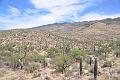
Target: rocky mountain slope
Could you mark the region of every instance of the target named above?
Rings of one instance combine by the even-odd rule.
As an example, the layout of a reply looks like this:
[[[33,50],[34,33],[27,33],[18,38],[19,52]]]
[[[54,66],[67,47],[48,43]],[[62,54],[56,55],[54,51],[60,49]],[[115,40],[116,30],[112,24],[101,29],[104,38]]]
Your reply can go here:
[[[97,40],[113,40],[115,38],[120,38],[120,18],[110,19],[108,17],[108,19],[92,21],[77,22],[73,23],[59,23],[42,26],[26,29],[21,29],[1,31],[0,34],[0,39],[1,43],[10,43],[8,42],[16,43],[29,42],[33,44],[36,48],[45,47],[46,45],[50,47],[50,46],[53,47],[58,46],[57,43],[62,43],[64,41],[68,41],[66,42],[71,43],[71,46],[80,46],[84,42],[88,42],[92,41],[96,39]],[[63,46],[61,45],[59,44],[59,46]]]
[[[0,31],[0,80],[81,80],[95,80],[93,76],[97,74],[97,80],[119,80],[120,78],[120,67],[119,69],[120,63],[120,18],[110,19],[109,17],[108,19],[92,21],[77,22],[71,23],[59,23],[42,26],[26,29],[19,29]],[[95,72],[95,68],[94,70],[95,64],[96,63],[97,67],[96,74]],[[80,75],[81,69],[80,65],[83,64],[82,67],[82,75]],[[82,55],[82,58],[77,60],[78,56],[80,58]],[[95,62],[95,59],[98,60]],[[82,59],[83,61],[80,60]]]

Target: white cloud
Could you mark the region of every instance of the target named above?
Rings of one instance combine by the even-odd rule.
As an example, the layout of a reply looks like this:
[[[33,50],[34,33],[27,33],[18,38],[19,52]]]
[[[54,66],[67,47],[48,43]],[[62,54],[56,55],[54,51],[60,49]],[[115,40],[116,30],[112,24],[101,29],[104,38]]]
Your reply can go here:
[[[49,18],[54,19],[54,23],[56,21],[60,21],[65,19],[69,16],[74,16],[73,18],[75,21],[78,17],[75,16],[78,14],[78,12],[81,12],[91,5],[94,4],[89,0],[83,0],[85,1],[81,0],[30,0],[33,5],[38,9],[44,8],[45,9],[46,9],[51,12],[51,13],[43,17],[45,18],[46,16],[46,18],[51,17]]]
[[[7,26],[9,26],[5,28],[9,29],[18,28],[27,28],[37,26],[48,24],[50,24],[61,21],[65,21],[65,19],[71,17],[69,16],[73,16],[72,19],[75,20],[79,17],[76,16],[78,12],[82,12],[83,10],[89,6],[90,6],[90,3],[88,2],[82,0],[81,1],[79,0],[30,0],[32,4],[37,8],[33,10],[31,9],[29,9],[23,12],[22,11],[23,15],[19,15],[22,13],[16,8],[11,6],[10,5],[8,10],[12,15],[5,16],[7,15],[5,15],[3,19],[3,16],[1,21],[0,19],[0,22],[4,23],[6,27]],[[48,10],[51,13],[43,15],[41,16],[42,13],[39,13],[40,8]],[[29,15],[31,13],[34,15]],[[75,5],[78,4],[80,5]]]
[[[39,8],[44,8],[48,9],[56,7],[65,6],[77,3],[79,3],[79,0],[31,0],[31,2],[36,8],[41,9]]]
[[[9,7],[8,11],[9,11],[11,15],[16,16],[20,15],[21,13],[17,8],[10,6]]]
[[[120,14],[108,15],[97,13],[89,13],[85,15],[81,17],[80,16],[80,21],[85,21],[98,20],[109,18],[116,18],[120,16]]]
[[[78,16],[78,12],[80,13],[82,12],[89,7],[96,4],[96,1],[102,1],[100,0],[30,0],[30,2],[34,5],[36,9],[28,9],[22,12],[22,14],[21,16],[21,11],[18,9],[14,7],[10,6],[9,7],[8,11],[12,14],[8,15],[6,15],[0,16],[0,23],[4,23],[2,24],[6,27],[3,29],[7,29],[24,28],[29,28],[42,25],[50,24],[62,21],[65,21],[67,18],[72,20],[73,21],[81,21],[96,20],[105,18],[110,17],[120,16],[120,15],[110,15],[112,16],[103,15],[96,13],[89,13],[83,16],[82,17]],[[40,11],[40,9],[41,9],[45,9],[49,11],[50,13],[44,15],[38,11]],[[31,14],[33,15],[30,15]]]

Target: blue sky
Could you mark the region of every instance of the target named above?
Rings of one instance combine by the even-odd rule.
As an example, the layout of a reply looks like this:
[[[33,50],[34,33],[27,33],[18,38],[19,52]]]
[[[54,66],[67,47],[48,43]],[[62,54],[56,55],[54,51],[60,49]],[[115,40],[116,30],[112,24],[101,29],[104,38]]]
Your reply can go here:
[[[120,0],[0,0],[0,30],[8,29],[25,28],[29,28],[33,27],[38,26],[49,24],[64,22],[74,22],[83,21],[98,20],[107,18],[111,18],[120,17]]]

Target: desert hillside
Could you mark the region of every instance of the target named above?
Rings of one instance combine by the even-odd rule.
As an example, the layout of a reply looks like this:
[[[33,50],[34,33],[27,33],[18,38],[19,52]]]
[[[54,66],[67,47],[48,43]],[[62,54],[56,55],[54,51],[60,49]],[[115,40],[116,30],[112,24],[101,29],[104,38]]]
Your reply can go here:
[[[120,17],[112,19],[110,18],[102,20],[88,21],[81,22],[67,23],[58,23],[41,26],[25,29],[18,29],[6,30],[0,31],[0,80],[120,80],[120,70],[119,65],[120,67]]]

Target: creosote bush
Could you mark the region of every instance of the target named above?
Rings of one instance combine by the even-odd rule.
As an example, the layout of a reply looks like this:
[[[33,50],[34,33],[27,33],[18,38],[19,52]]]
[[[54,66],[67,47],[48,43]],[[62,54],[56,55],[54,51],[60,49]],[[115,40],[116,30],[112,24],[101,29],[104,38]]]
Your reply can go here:
[[[3,69],[0,69],[0,77],[3,77],[6,73],[7,72]]]
[[[44,56],[37,54],[32,54],[31,57],[31,61],[37,62],[41,62],[40,63],[44,61]]]
[[[60,51],[56,48],[52,48],[54,47],[50,48],[47,50],[48,54],[48,57],[52,58],[56,56],[57,56]]]
[[[30,64],[25,67],[25,71],[29,73],[33,73],[35,70],[39,69],[40,66],[36,64]]]
[[[102,67],[104,68],[105,67],[112,67],[112,62],[110,61],[106,61],[103,65]]]

